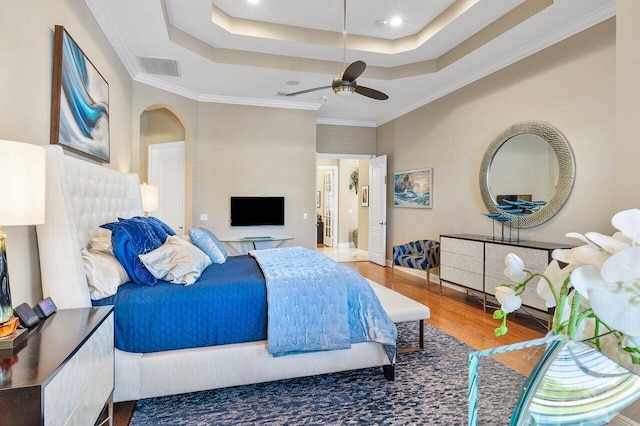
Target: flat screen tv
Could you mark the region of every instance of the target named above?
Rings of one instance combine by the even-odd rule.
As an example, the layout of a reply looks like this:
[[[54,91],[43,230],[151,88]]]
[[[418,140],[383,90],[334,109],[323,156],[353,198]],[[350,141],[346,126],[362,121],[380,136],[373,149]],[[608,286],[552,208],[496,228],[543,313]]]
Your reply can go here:
[[[231,222],[231,226],[283,226],[285,214],[284,207],[284,197],[231,197],[230,204]]]

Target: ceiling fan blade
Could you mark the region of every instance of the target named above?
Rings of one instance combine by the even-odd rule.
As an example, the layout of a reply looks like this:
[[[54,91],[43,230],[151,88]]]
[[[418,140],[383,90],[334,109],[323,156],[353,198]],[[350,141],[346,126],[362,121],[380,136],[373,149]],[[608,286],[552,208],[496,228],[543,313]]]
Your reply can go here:
[[[332,86],[330,85],[328,86],[318,87],[304,90],[296,92],[284,94],[286,96],[293,96],[307,93],[324,89],[331,88]]]
[[[389,98],[388,95],[377,90],[362,86],[357,86],[355,90],[358,93],[367,97],[379,100],[386,100]]]
[[[365,62],[361,61],[356,61],[352,63],[343,71],[342,80],[344,80],[352,82],[360,76],[364,71],[366,67]]]

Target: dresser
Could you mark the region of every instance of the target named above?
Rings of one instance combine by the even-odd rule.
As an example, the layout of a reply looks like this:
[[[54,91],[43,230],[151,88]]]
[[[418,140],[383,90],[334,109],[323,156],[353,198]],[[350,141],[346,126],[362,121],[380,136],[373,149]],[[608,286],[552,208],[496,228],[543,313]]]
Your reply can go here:
[[[112,306],[60,310],[30,330],[27,340],[12,351],[0,351],[0,423],[15,425],[57,425],[66,424],[93,425],[100,420],[99,424],[110,424],[110,418],[102,419],[106,413],[110,414],[114,383],[114,315]]]
[[[506,254],[513,253],[522,259],[528,271],[543,273],[552,259],[551,255],[554,249],[570,248],[570,245],[531,241],[510,242],[504,241],[494,241],[491,237],[469,234],[456,234],[452,235],[440,235],[440,279],[484,294],[493,296],[497,286],[510,281],[504,275]],[[544,300],[538,296],[536,290],[537,282],[534,278],[534,283],[530,284],[521,296],[523,305],[541,311],[547,312]]]

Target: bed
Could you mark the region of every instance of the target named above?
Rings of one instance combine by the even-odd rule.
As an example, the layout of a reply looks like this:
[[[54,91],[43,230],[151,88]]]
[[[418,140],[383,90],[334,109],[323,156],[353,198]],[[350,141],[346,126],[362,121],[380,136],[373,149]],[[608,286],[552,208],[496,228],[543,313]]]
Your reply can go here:
[[[273,356],[268,352],[266,340],[236,343],[213,346],[146,352],[116,350],[114,402],[123,401],[290,378],[378,366],[383,366],[387,377],[393,377],[393,366],[383,345],[373,342],[354,343],[347,349],[295,354],[284,356]],[[43,296],[52,298],[60,309],[87,307],[92,305],[80,253],[82,248],[87,246],[91,238],[109,236],[108,232],[98,226],[121,217],[139,216],[142,212],[138,175],[125,174],[64,155],[59,146],[47,146],[47,194],[46,223],[37,227],[41,267]],[[420,319],[425,318],[424,308],[417,313]],[[406,316],[407,310],[402,308],[400,314]]]

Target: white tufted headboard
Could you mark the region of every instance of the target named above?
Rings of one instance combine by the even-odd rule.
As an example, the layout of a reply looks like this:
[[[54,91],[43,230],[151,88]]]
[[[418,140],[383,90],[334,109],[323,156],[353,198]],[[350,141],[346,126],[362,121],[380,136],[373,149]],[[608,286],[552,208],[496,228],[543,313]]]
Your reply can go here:
[[[40,261],[43,296],[52,298],[58,308],[65,309],[91,306],[90,298],[81,257],[81,248],[87,247],[91,237],[110,236],[110,232],[98,227],[102,224],[114,221],[119,217],[127,218],[142,214],[142,208],[138,174],[126,174],[65,155],[60,146],[50,145],[45,147],[47,154],[47,179],[45,224],[37,226],[37,233]]]

